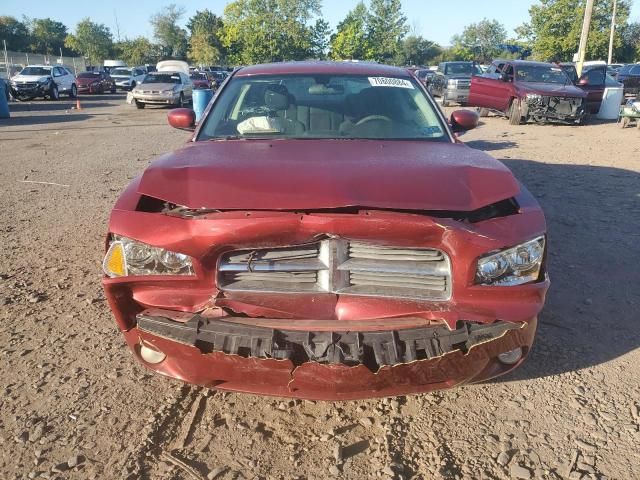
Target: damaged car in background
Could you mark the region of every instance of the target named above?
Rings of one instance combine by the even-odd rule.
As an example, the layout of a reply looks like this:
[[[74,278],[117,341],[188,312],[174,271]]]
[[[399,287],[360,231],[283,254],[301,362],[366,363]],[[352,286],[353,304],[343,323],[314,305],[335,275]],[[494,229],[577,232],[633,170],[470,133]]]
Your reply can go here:
[[[517,368],[530,351],[549,282],[546,270],[546,224],[538,202],[502,163],[459,142],[456,135],[478,125],[477,113],[466,110],[454,111],[448,121],[424,87],[408,70],[375,64],[316,62],[297,62],[249,66],[236,71],[211,103],[186,146],[160,157],[121,194],[110,217],[103,268],[103,286],[117,323],[135,357],[150,370],[182,381],[223,390],[312,399],[351,399],[425,392],[489,379]],[[194,111],[184,108],[169,112],[170,125],[194,131]]]
[[[533,121],[539,123],[552,122],[570,124],[582,124],[588,110],[587,93],[575,85],[560,66],[548,63],[516,60],[495,60],[485,74],[474,76],[471,81],[468,105],[479,107],[480,116],[487,116],[490,111],[508,116],[510,124],[517,125],[523,122]]]

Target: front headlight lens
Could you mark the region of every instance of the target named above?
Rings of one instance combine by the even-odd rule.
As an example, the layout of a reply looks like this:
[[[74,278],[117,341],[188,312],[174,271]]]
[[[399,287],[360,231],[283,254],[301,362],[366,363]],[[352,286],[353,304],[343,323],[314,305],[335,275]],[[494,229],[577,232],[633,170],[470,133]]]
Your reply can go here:
[[[542,96],[538,94],[530,93],[526,95],[526,98],[527,102],[533,103],[537,103],[541,101],[542,100]]]
[[[191,257],[184,254],[145,244],[122,236],[114,235],[111,242],[103,263],[103,270],[106,275],[112,278],[133,275],[194,275]]]
[[[168,90],[163,90],[162,93],[165,94],[170,94],[174,92],[174,90],[172,89],[166,89]]]
[[[541,236],[527,242],[478,259],[476,277],[476,283],[483,285],[506,286],[518,285],[538,280],[544,255],[545,237]]]

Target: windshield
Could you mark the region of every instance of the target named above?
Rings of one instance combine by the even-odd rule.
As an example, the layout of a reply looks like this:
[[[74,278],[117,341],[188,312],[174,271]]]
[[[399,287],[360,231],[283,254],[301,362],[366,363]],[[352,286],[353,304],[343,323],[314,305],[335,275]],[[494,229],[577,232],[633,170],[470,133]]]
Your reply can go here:
[[[478,75],[483,73],[481,69],[476,64],[470,63],[452,63],[446,65],[445,74],[448,75]]]
[[[110,71],[111,76],[130,76],[131,74],[131,70],[122,68],[115,68]]]
[[[89,72],[84,72],[79,74],[78,74],[77,78],[99,78],[100,74],[99,73]]]
[[[435,107],[428,99],[414,80],[408,78],[376,77],[349,75],[283,75],[279,76],[237,77],[232,79],[215,103],[200,132],[198,140],[241,138],[333,138],[449,140]]]
[[[22,75],[36,75],[40,76],[49,75],[51,74],[51,67],[32,67],[28,66],[23,69],[20,73]]]
[[[180,84],[180,76],[177,74],[162,74],[154,73],[152,74],[147,74],[144,79],[142,83],[146,84],[149,83],[167,83]]]
[[[558,67],[542,65],[530,65],[528,66],[518,66],[516,73],[518,82],[531,82],[546,83],[563,84],[572,83],[569,77],[565,73],[562,68]]]

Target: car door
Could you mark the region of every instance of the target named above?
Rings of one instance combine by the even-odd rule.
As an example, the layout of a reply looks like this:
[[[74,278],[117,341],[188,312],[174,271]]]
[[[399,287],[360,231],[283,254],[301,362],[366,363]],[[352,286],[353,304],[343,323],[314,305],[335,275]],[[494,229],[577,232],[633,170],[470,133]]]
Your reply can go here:
[[[65,87],[64,80],[62,71],[63,70],[58,67],[54,67],[53,66],[52,71],[53,80],[57,87],[59,92],[66,90],[66,85]]]
[[[498,92],[501,86],[501,73],[500,71],[504,64],[493,62],[484,74],[472,76],[469,95],[468,105],[483,108],[496,109]]]
[[[606,76],[606,66],[602,67],[595,67],[582,74],[577,83],[578,87],[587,93],[587,108],[590,113],[598,113],[604,93]]]
[[[193,84],[189,76],[181,73],[180,75],[182,80],[184,96],[185,100],[190,101],[192,100],[193,90]]]
[[[444,76],[445,64],[440,62],[436,71],[433,81],[433,91],[434,95],[439,95],[440,97],[443,93],[443,88],[445,84],[444,80]]]

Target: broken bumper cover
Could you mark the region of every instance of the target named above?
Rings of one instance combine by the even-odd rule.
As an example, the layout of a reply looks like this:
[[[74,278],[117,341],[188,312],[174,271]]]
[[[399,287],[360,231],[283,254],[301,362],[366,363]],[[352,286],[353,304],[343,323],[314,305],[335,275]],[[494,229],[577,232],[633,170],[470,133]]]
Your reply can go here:
[[[451,331],[444,324],[395,330],[351,332],[291,330],[242,324],[248,319],[228,317],[210,318],[195,314],[186,321],[170,318],[171,312],[150,313],[143,312],[137,315],[137,326],[125,334],[128,344],[142,363],[158,372],[187,382],[220,389],[270,395],[327,400],[364,398],[425,392],[488,379],[507,372],[518,365],[503,365],[496,357],[501,353],[521,347],[525,357],[533,343],[537,320],[515,323],[498,321],[488,324],[461,321],[457,329]],[[143,343],[166,354],[165,360],[155,365],[146,364],[140,357],[140,347]]]
[[[581,98],[569,98],[550,96],[534,96],[528,97],[522,102],[523,115],[538,121],[545,121],[565,123],[573,123],[580,122],[586,114],[586,100]]]

